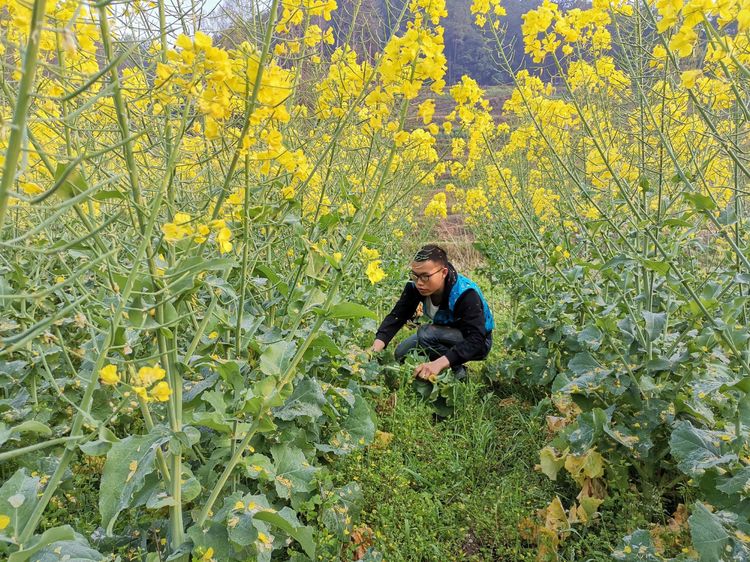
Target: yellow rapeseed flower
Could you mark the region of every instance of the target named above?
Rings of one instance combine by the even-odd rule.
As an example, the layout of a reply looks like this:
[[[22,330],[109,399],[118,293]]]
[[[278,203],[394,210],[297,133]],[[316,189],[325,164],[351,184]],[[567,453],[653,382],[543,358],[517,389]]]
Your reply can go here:
[[[120,382],[120,377],[117,371],[117,366],[110,364],[102,368],[99,372],[99,376],[102,382],[103,383],[109,385],[115,385]]]
[[[687,89],[691,89],[695,87],[697,79],[702,75],[702,69],[695,69],[693,70],[689,70],[682,72],[681,77],[681,83],[683,87]]]
[[[0,530],[5,530],[3,529],[7,528],[11,521],[10,517],[4,514],[0,514]]]
[[[418,113],[420,117],[422,117],[424,124],[427,125],[431,123],[435,110],[435,100],[430,98],[421,103],[418,107]]]
[[[383,260],[374,260],[369,262],[366,269],[366,274],[368,278],[373,285],[384,279],[386,277],[386,273],[385,273],[380,266]]]
[[[268,536],[261,532],[260,533],[259,531],[258,536],[259,541],[266,545],[268,545],[272,542],[270,538]]]
[[[433,196],[432,200],[428,204],[425,209],[424,213],[426,217],[447,218],[447,207],[446,194],[443,192],[439,192]]]
[[[167,372],[157,364],[152,367],[145,366],[140,368],[137,374],[137,378],[139,383],[144,386],[148,386],[164,378]]]
[[[220,253],[224,254],[229,252],[233,249],[233,244],[229,241],[232,236],[231,230],[226,227],[222,227],[219,231],[216,237],[216,240],[219,246]]]
[[[167,382],[162,381],[155,385],[151,391],[151,396],[155,399],[160,402],[164,402],[168,401],[170,397],[172,392]]]

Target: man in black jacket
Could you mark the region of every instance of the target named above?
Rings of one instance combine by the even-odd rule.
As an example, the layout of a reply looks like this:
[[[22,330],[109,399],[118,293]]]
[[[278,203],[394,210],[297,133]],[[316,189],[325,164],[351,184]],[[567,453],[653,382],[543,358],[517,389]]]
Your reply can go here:
[[[420,326],[416,334],[407,338],[398,345],[394,356],[401,362],[409,351],[419,347],[426,352],[430,361],[416,366],[415,377],[431,381],[443,370],[451,366],[458,379],[465,375],[464,363],[471,360],[481,360],[487,357],[492,345],[493,316],[478,286],[466,277],[457,273],[443,249],[430,243],[419,250],[411,263],[410,279],[393,309],[380,325],[371,349],[376,352],[382,351],[409,319],[413,317],[420,302],[423,307],[423,312],[433,323]]]

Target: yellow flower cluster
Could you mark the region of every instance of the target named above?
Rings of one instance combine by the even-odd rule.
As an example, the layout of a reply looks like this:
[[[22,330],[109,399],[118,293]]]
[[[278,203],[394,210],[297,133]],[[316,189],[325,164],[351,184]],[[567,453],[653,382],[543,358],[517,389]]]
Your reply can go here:
[[[451,165],[451,173],[460,179],[467,180],[473,172],[482,155],[486,149],[487,143],[493,139],[496,133],[494,121],[491,115],[492,108],[489,103],[484,97],[484,92],[474,80],[467,76],[463,76],[460,82],[451,87],[450,92],[451,96],[456,103],[454,110],[447,115],[443,126],[446,134],[452,134],[454,126],[463,128],[468,135],[468,140],[464,143],[463,139],[453,146],[455,152],[453,157],[467,149],[466,157],[463,161],[454,160]]]
[[[383,50],[378,71],[385,90],[389,94],[400,94],[410,100],[417,97],[425,81],[431,81],[430,89],[434,92],[440,94],[445,86],[444,76],[446,71],[447,60],[444,54],[444,45],[443,30],[439,27],[434,30],[422,27],[418,17],[414,22],[409,22],[407,31],[402,35],[393,36]]]
[[[535,63],[541,62],[550,54],[554,54],[562,44],[563,55],[572,55],[575,45],[582,49],[590,48],[594,55],[600,55],[611,47],[611,35],[607,26],[612,22],[609,10],[612,3],[605,1],[594,1],[592,7],[586,10],[576,9],[563,13],[553,1],[545,0],[541,6],[524,14],[523,18],[522,31],[526,53],[531,54]],[[618,1],[619,9],[627,12],[631,6]]]
[[[501,0],[474,0],[470,8],[470,12],[475,15],[475,24],[479,27],[484,27],[487,22],[487,16],[491,11],[491,16],[498,18],[506,15],[506,10],[501,4]],[[499,27],[499,20],[495,19],[492,26],[497,30]]]
[[[337,9],[337,4],[335,0],[282,0],[282,15],[276,25],[276,33],[288,33],[292,27],[297,26],[303,23],[306,17],[312,18],[321,17],[326,21],[330,21],[332,12]]]
[[[371,249],[365,246],[363,246],[360,251],[360,258],[366,267],[366,274],[371,284],[375,284],[383,280],[388,275],[381,269],[382,260],[380,259],[380,252],[376,249]]]
[[[447,216],[447,203],[446,194],[443,192],[437,192],[432,198],[426,207],[424,213],[425,217],[446,218]]]
[[[608,95],[623,95],[626,89],[630,87],[630,79],[625,73],[616,68],[614,60],[611,56],[601,56],[592,64],[584,60],[577,60],[570,63],[568,70],[568,82],[573,92],[599,93],[606,89]]]
[[[146,402],[153,400],[164,402],[168,401],[172,392],[167,382],[162,380],[166,374],[165,370],[156,365],[151,367],[145,366],[140,368],[135,377],[133,383],[133,391]],[[150,390],[146,389],[151,386]]]
[[[164,402],[168,401],[172,392],[167,382],[162,380],[166,375],[166,371],[157,365],[141,367],[134,377],[132,383],[132,388],[135,394],[147,402],[153,400]],[[116,366],[112,364],[108,364],[98,371],[100,380],[103,384],[114,386],[121,382],[121,377],[118,372]]]
[[[231,230],[226,226],[226,222],[222,219],[218,219],[205,224],[192,224],[193,220],[189,214],[185,213],[176,213],[172,222],[166,223],[162,226],[162,231],[167,242],[173,244],[190,237],[196,242],[201,243],[206,241],[213,232],[213,237],[218,246],[220,253],[224,254],[230,252],[234,246],[231,241],[232,235]],[[244,200],[244,192],[232,196],[232,202],[241,205],[242,203],[236,200],[241,198]]]
[[[467,214],[466,222],[470,225],[477,224],[484,220],[490,220],[492,215],[489,209],[489,201],[483,189],[479,187],[466,189],[463,207],[463,211]]]
[[[728,33],[718,41],[711,41],[712,49],[726,50],[726,46],[733,50],[736,40],[739,44],[741,51],[746,51],[748,40],[746,33],[750,28],[750,1],[746,0],[656,0],[655,7],[660,18],[657,24],[657,30],[661,33],[670,32],[669,48],[677,57],[686,58],[692,54],[701,34],[695,29],[709,21],[714,21]],[[733,37],[729,31],[731,23],[736,23],[736,33]],[[747,61],[747,52],[741,57]]]
[[[120,377],[117,371],[117,366],[109,364],[99,370],[99,377],[102,383],[108,385],[115,385],[121,381]]]

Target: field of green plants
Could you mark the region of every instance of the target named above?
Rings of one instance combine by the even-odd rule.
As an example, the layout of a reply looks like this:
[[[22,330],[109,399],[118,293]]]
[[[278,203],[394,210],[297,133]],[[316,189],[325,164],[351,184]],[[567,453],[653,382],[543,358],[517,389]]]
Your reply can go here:
[[[514,83],[488,91],[467,76],[446,85],[445,0],[414,0],[389,4],[389,29],[378,52],[361,48],[353,31],[363,3],[347,2],[353,24],[346,30],[330,24],[337,0],[273,0],[255,5],[230,35],[209,28],[203,15],[211,2],[52,0],[0,0],[0,559],[12,561],[381,561],[504,560],[750,561],[750,273],[747,202],[750,171],[750,0],[594,0],[590,2],[532,2],[521,26],[529,67],[511,68],[504,31],[504,0],[472,0],[471,17],[493,45],[493,58]],[[410,257],[423,242],[443,243],[457,267],[481,285],[497,318],[494,352],[461,383],[445,370],[434,383],[413,379],[414,362],[370,352],[375,330],[406,282]]]

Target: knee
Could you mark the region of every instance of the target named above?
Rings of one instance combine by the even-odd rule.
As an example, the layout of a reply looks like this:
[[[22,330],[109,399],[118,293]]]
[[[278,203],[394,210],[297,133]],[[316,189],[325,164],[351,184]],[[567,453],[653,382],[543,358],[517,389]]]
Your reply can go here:
[[[415,348],[418,344],[414,336],[410,336],[401,342],[396,348],[394,352],[394,356],[397,361],[403,362],[410,351]]]
[[[423,346],[428,345],[435,342],[437,338],[438,334],[438,329],[434,325],[430,324],[426,324],[419,327],[417,331],[417,336],[419,344]]]

